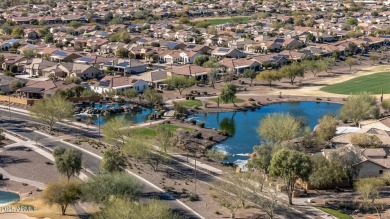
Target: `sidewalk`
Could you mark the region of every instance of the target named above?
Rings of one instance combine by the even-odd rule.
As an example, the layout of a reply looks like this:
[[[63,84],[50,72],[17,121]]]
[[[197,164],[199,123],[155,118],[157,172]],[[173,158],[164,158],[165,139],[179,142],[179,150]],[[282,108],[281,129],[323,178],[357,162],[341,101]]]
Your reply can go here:
[[[224,172],[223,171],[207,164],[200,162],[202,161],[196,160],[196,166],[199,168],[201,168],[210,172],[215,173],[220,175]],[[187,157],[184,156],[179,154],[170,154],[175,158],[176,158],[182,162],[182,163],[187,162]],[[188,159],[188,163],[194,165],[195,165],[195,159],[189,158]]]

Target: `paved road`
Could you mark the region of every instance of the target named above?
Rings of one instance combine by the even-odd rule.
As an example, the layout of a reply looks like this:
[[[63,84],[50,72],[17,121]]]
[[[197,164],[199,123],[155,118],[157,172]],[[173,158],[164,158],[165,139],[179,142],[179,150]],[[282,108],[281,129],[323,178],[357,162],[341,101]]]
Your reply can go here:
[[[37,120],[27,115],[11,112],[12,120],[9,120],[8,112],[0,108],[0,116],[6,115],[5,120],[0,122],[0,125],[6,129],[20,134],[30,139],[34,139],[37,134],[31,130],[25,128],[25,121],[34,122],[38,122]],[[277,210],[277,214],[285,218],[292,219],[304,219],[321,218],[316,213],[303,208],[294,207],[305,213],[302,214],[287,208],[281,204]],[[157,195],[164,200],[170,201],[170,207],[188,215],[189,218],[198,218],[194,215],[188,214],[187,209],[183,209],[181,205],[173,201],[170,195],[166,193],[162,193],[151,187],[145,187],[144,197],[156,196]],[[195,176],[193,167],[173,159],[168,165],[168,167],[173,169],[178,172],[191,177]],[[98,135],[96,131],[87,131],[83,129],[78,129],[73,127],[61,125],[56,125],[57,128],[64,130],[73,135],[75,134],[93,138],[98,138]],[[99,163],[99,159],[87,153],[83,152],[83,157],[88,168],[94,173],[98,173]],[[199,183],[214,184],[220,180],[218,177],[203,171],[197,171],[197,178]],[[47,139],[47,136],[37,135],[44,140],[38,141],[47,147],[52,148],[56,146],[69,147],[71,146],[59,141],[52,141]]]
[[[23,115],[11,112],[11,120],[9,119],[8,112],[6,112],[7,117],[4,117],[4,110],[0,110],[0,126],[4,129],[18,134],[28,139],[33,140],[37,137],[42,140],[38,142],[48,148],[53,148],[59,146],[66,148],[73,147],[61,141],[54,141],[50,139],[46,136],[32,130],[26,127],[27,124],[31,124],[31,122],[37,122],[36,120],[26,115]],[[154,197],[158,197],[167,204],[170,208],[184,216],[188,217],[190,219],[196,219],[201,218],[193,212],[181,204],[169,194],[158,190],[152,186],[144,183],[144,188],[141,197],[144,198]],[[89,153],[82,151],[84,163],[87,167],[92,173],[97,173],[99,169],[100,159],[95,156],[93,156]],[[57,128],[67,130],[71,133],[77,133],[78,135],[82,135],[94,138],[97,138],[97,133],[85,131],[61,125],[55,127]]]

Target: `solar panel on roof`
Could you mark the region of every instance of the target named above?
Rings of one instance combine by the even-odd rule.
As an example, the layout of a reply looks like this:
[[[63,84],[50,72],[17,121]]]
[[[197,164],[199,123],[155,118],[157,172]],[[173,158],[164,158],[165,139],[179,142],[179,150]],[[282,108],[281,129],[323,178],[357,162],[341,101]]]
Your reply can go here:
[[[110,81],[108,80],[106,81],[101,81],[99,82],[99,86],[103,86],[108,87],[110,83]]]
[[[67,53],[62,51],[55,51],[53,54],[61,56],[67,56]]]
[[[192,49],[196,47],[195,45],[188,45],[187,47],[188,49]]]
[[[91,62],[95,59],[88,57],[81,57],[80,59],[79,57],[79,61],[90,62]]]
[[[117,66],[125,67],[129,65],[129,62],[125,61],[126,62],[118,63]]]
[[[217,51],[222,52],[227,52],[231,49],[227,48],[221,48]]]

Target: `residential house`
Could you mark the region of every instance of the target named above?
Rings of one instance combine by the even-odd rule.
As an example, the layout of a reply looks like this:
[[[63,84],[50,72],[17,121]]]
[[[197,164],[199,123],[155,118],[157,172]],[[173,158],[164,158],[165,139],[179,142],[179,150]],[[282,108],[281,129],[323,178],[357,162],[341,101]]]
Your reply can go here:
[[[27,59],[24,56],[16,54],[8,53],[3,53],[4,61],[1,65],[0,68],[4,70],[9,70],[9,67],[13,65],[19,66],[18,67],[17,71],[20,72],[23,70],[21,66],[18,63],[23,61]]]
[[[173,66],[170,68],[165,69],[166,72],[168,77],[171,77],[179,75],[180,76],[192,77],[198,80],[205,79],[207,78],[207,75],[209,71],[209,68],[206,68],[199,66],[191,64],[186,64],[188,65],[178,66]]]
[[[40,58],[35,58],[31,60],[27,61],[24,67],[25,68],[25,72],[31,77],[38,77],[43,76],[43,74],[42,70],[52,66],[55,66],[56,64],[56,63]]]
[[[7,51],[16,44],[20,42],[22,40],[18,39],[8,39],[10,40],[5,40],[0,46],[1,46],[1,50],[3,51]]]
[[[86,80],[99,77],[101,75],[102,71],[99,69],[93,66],[87,64],[73,63],[67,63],[63,62],[58,64],[57,64],[44,69],[42,69],[42,75],[46,77],[47,77],[52,74],[59,78],[65,78],[69,76],[72,77],[78,77],[84,80]]]
[[[261,63],[260,63],[254,59],[244,58],[239,59],[229,58],[225,58],[219,61],[219,62],[222,67],[227,71],[239,74],[239,73],[243,73],[246,69],[251,69],[256,71],[260,71],[261,69]]]
[[[82,56],[76,53],[60,50],[55,50],[50,56],[50,60],[54,62],[72,62],[76,59],[82,57]]]
[[[211,53],[212,57],[223,59],[221,58],[241,58],[246,57],[246,54],[236,49],[220,47],[216,47]]]
[[[103,70],[113,71],[113,72],[125,75],[132,74],[138,74],[146,71],[146,64],[137,60],[131,59],[120,59],[116,60],[110,61],[104,63],[100,65]]]
[[[21,79],[13,77],[8,76],[0,75],[0,92],[4,94],[4,93],[7,94],[10,92],[9,86],[13,81],[17,80],[21,82],[22,84],[23,85],[27,83],[27,80],[25,79]]]
[[[161,69],[157,69],[157,70],[145,72],[137,75],[133,75],[132,78],[139,79],[141,79],[149,83],[149,86],[152,87],[159,88],[161,84],[163,84],[166,79],[168,78],[167,73],[165,70]]]
[[[89,83],[89,89],[97,93],[102,94],[106,92],[110,92],[114,91],[115,93],[119,93],[129,89],[133,89],[137,91],[138,92],[142,92],[146,89],[148,88],[148,82],[145,81],[141,79],[136,79],[131,77],[123,76],[115,75],[117,76],[106,76],[99,81]]]
[[[27,82],[25,86],[16,90],[16,93],[20,96],[18,97],[27,98],[37,98],[35,99],[50,97],[54,95],[57,90],[64,90],[71,89],[77,86],[76,84],[72,83],[67,83],[63,81],[55,81],[51,80],[43,81],[35,81],[31,80]]]
[[[288,64],[288,60],[284,57],[277,54],[269,54],[265,55],[257,55],[250,57],[253,59],[257,61],[261,64],[263,68],[269,68],[269,67],[273,68],[277,68],[285,65]]]

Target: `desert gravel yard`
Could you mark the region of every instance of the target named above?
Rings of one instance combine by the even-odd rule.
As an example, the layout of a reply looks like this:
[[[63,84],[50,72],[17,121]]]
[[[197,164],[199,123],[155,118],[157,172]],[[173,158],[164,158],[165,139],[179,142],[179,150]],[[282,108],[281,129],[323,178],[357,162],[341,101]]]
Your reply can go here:
[[[35,181],[46,184],[53,181],[59,180],[61,176],[56,170],[54,165],[46,164],[48,162],[52,163],[49,159],[31,150],[24,146],[17,146],[13,147],[4,149],[0,152],[0,167],[10,174],[14,176]]]

